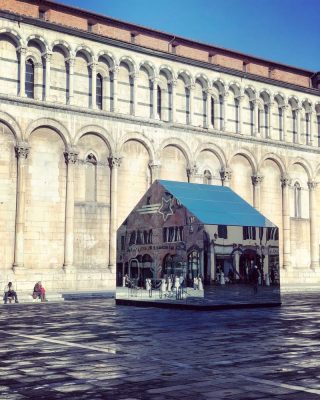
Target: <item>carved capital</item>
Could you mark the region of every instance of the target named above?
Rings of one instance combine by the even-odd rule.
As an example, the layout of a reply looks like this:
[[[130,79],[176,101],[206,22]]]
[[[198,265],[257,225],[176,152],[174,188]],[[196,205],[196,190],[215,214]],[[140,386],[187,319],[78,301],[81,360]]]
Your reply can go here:
[[[109,160],[108,158],[110,168],[116,168],[120,167],[121,163],[122,157],[118,155],[114,155],[114,156],[109,157]]]
[[[168,84],[169,84],[174,87],[177,86],[177,80],[175,79],[173,79],[169,81]]]
[[[73,57],[68,57],[70,58],[66,59],[66,63],[68,63],[69,67],[69,68],[74,66],[75,60],[75,58]]]
[[[150,161],[149,163],[149,167],[152,171],[159,170],[161,167],[161,163],[157,161]]]
[[[96,70],[98,66],[98,63],[97,62],[93,62],[89,64],[90,69],[92,70]]]
[[[50,51],[46,52],[47,53],[43,54],[43,58],[45,59],[46,63],[50,63],[52,56],[52,52],[48,52]]]
[[[220,170],[220,177],[222,181],[230,181],[232,176],[232,172],[231,168],[224,168]]]
[[[187,173],[188,177],[190,177],[195,176],[198,172],[198,166],[196,165],[194,165],[187,168]]]
[[[112,73],[114,77],[117,77],[118,74],[120,69],[119,65],[115,65],[114,67],[109,69],[109,73],[110,72]]]
[[[253,186],[258,186],[262,182],[264,177],[261,175],[260,174],[256,174],[256,175],[251,176]]]
[[[282,175],[280,179],[282,188],[289,187],[291,185],[291,181],[292,181],[290,177],[288,176],[290,175]]]
[[[77,161],[79,152],[74,148],[72,148],[65,152],[64,151],[64,155],[66,164],[75,164]]]
[[[193,91],[195,88],[195,84],[193,83],[185,86],[187,87],[186,88],[190,90],[188,91]]]
[[[30,146],[25,142],[19,142],[21,143],[17,143],[17,144],[15,147],[15,151],[17,159],[27,159],[30,150]]]
[[[27,51],[27,47],[21,46],[16,50],[21,54],[19,55],[26,55]]]
[[[311,191],[315,190],[318,184],[318,182],[314,181],[308,181],[308,187],[310,191]]]

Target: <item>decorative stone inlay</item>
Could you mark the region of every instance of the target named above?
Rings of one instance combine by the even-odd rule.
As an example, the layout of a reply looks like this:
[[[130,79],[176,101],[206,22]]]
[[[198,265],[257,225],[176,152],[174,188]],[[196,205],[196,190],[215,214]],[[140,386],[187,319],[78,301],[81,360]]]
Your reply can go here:
[[[232,176],[232,172],[231,168],[224,168],[220,170],[220,177],[222,181],[230,181]]]
[[[282,175],[280,179],[282,188],[284,188],[291,185],[291,183],[292,179],[288,176],[290,175]]]
[[[116,168],[120,167],[121,163],[122,157],[117,155],[115,155],[108,158],[110,168]]]
[[[18,158],[27,159],[30,150],[30,146],[25,142],[19,142],[21,143],[17,143],[16,147],[15,145],[15,149],[16,157]]]
[[[262,175],[258,174],[254,175],[251,177],[253,186],[257,186],[257,185],[261,184],[264,178]]]

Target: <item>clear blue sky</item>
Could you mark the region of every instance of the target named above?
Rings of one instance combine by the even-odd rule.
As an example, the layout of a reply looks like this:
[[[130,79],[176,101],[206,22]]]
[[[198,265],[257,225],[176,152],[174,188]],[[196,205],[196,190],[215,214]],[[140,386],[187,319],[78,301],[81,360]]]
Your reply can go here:
[[[160,0],[62,0],[61,2],[123,20],[182,36],[279,62],[315,71],[320,71],[320,0]]]

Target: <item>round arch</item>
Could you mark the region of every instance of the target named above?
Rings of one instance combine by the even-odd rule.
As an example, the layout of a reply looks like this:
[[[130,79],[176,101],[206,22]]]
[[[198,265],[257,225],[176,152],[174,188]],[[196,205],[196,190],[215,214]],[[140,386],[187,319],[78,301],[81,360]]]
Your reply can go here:
[[[118,143],[117,153],[122,154],[122,150],[125,143],[131,140],[136,141],[140,143],[144,146],[148,153],[149,154],[150,162],[154,162],[156,160],[154,148],[152,143],[147,137],[142,134],[135,132],[131,132],[133,133],[128,133],[124,136],[120,139],[122,140]]]
[[[107,146],[111,155],[115,153],[115,147],[114,142],[109,132],[104,128],[97,125],[87,125],[83,127],[77,132],[74,142],[74,144],[76,147],[80,139],[84,136],[88,134],[92,134],[101,138]]]
[[[122,56],[119,60],[119,65],[120,67],[121,63],[125,64],[128,67],[131,74],[136,73],[137,73],[137,67],[135,62],[131,57],[127,56]]]
[[[17,121],[9,114],[3,111],[0,111],[0,121],[4,124],[11,130],[17,141],[23,141],[25,138],[23,136],[21,128]]]
[[[197,150],[196,148],[194,159],[195,158],[196,161],[200,155],[200,153],[204,151],[208,151],[214,154],[218,159],[220,163],[221,167],[221,168],[226,167],[227,163],[226,157],[223,151],[220,147],[215,144],[211,142],[207,142],[209,143],[204,143],[198,146]]]
[[[74,53],[76,58],[78,53],[80,53],[84,54],[86,58],[88,63],[90,63],[94,61],[94,54],[92,50],[87,46],[83,45],[79,45],[81,46],[77,46]]]
[[[258,167],[258,171],[260,171],[265,160],[271,160],[275,162],[278,166],[282,176],[287,174],[287,171],[284,163],[282,159],[277,155],[273,153],[268,153],[264,155],[263,156],[260,161]]]
[[[308,179],[310,181],[313,176],[313,170],[310,164],[305,160],[300,157],[297,157],[290,162],[288,166],[288,172],[290,175],[290,169],[296,164],[300,165],[305,171],[307,173]]]
[[[245,149],[241,149],[232,153],[229,157],[228,164],[227,162],[227,166],[228,168],[232,160],[235,156],[240,155],[246,158],[251,166],[253,175],[254,174],[256,174],[258,169],[257,168],[257,162],[255,158],[251,152],[249,150]]]
[[[102,50],[98,52],[97,56],[97,60],[98,62],[100,58],[102,58],[106,59],[110,69],[115,68],[116,64],[117,66],[118,64],[117,60],[113,53],[112,53],[108,51]]]
[[[70,57],[72,52],[71,46],[65,41],[63,40],[55,40],[53,43],[52,41],[51,48],[53,52],[54,48],[54,47],[58,47],[58,48],[62,49],[63,52],[66,58]]]
[[[139,64],[139,72],[141,68],[145,68],[147,71],[149,75],[150,80],[151,79],[156,77],[156,69],[154,65],[154,64],[149,61],[141,61]]]
[[[160,159],[161,154],[164,148],[171,146],[178,148],[183,154],[186,159],[187,165],[189,167],[191,166],[192,162],[192,157],[191,152],[188,146],[185,142],[178,138],[168,138],[170,139],[165,139],[160,145],[157,152],[158,157],[156,158]]]
[[[26,130],[26,138],[29,138],[32,133],[33,132],[37,129],[43,127],[51,128],[52,129],[59,134],[63,141],[66,147],[70,146],[71,142],[70,134],[66,127],[61,123],[58,121],[54,119],[48,118],[41,118],[39,119],[34,121],[29,124]]]
[[[30,41],[34,41],[38,43],[40,46],[42,53],[46,53],[47,51],[51,51],[51,49],[47,41],[41,35],[35,34],[33,34],[29,36],[26,41],[27,45],[28,45]]]
[[[15,43],[17,47],[23,46],[22,45],[22,39],[18,32],[11,28],[1,28],[0,31],[0,36],[7,36],[12,39]]]

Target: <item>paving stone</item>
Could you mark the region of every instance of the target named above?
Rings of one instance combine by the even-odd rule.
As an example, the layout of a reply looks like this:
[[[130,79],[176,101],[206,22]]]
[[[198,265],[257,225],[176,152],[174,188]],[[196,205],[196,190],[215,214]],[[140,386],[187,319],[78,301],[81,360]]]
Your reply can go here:
[[[98,400],[102,399],[123,400],[168,400],[172,399],[195,400],[267,400],[309,400],[320,398],[320,340],[318,332],[320,320],[318,304],[319,293],[285,294],[282,308],[268,308],[203,312],[115,306],[111,301],[95,300],[38,305],[33,304],[16,307],[2,307],[0,315],[0,399],[75,400]],[[35,312],[37,316],[38,328],[33,327]],[[10,333],[6,328],[10,320]]]

